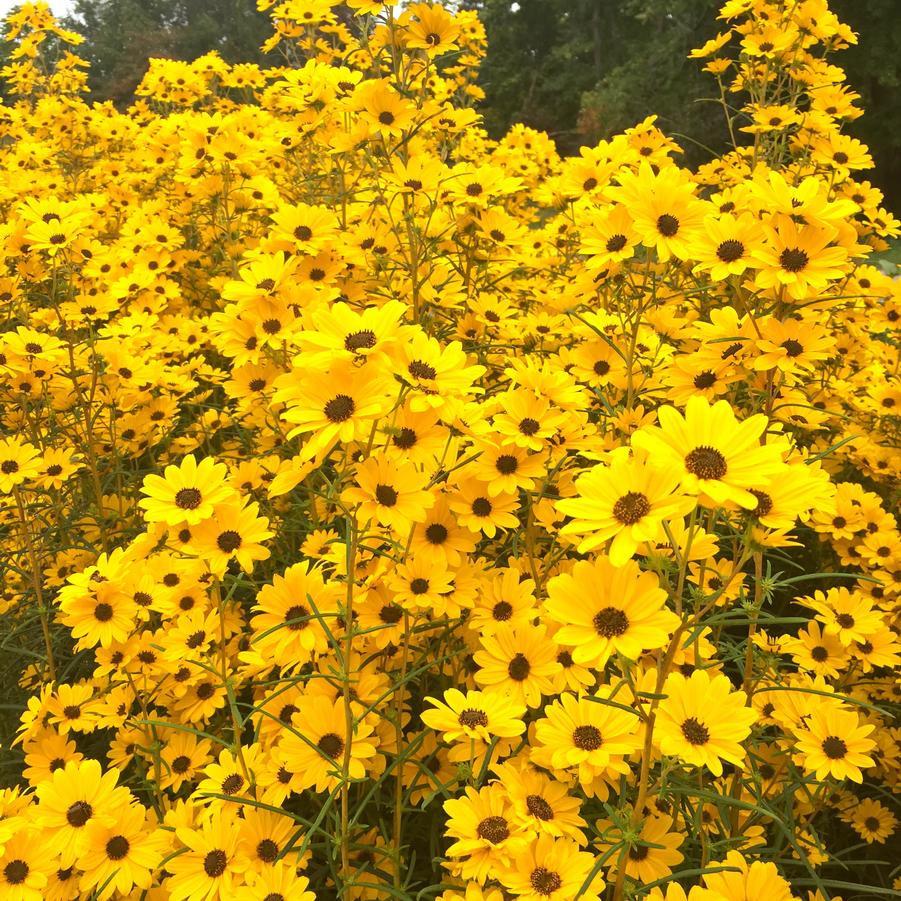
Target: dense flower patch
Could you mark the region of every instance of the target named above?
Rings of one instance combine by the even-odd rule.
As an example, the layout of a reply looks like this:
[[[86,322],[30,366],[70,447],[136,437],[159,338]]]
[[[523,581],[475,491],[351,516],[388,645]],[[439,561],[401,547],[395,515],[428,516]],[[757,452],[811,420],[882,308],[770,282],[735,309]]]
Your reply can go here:
[[[861,113],[829,54],[856,40],[820,0],[727,0],[720,13],[725,31],[696,53],[716,80],[736,149],[692,173],[652,118],[572,159],[559,159],[548,136],[521,126],[492,143],[473,108],[485,34],[474,13],[351,0],[352,23],[328,0],[259,1],[271,10],[283,66],[227,66],[213,54],[191,64],[155,59],[129,111],[83,102],[84,67],[44,4],[28,4],[10,19],[16,49],[3,75],[17,99],[0,110],[0,341],[3,649],[9,720],[0,808],[0,899],[328,899],[778,901],[890,896],[901,887],[895,843],[901,754],[901,541],[899,537],[901,288],[866,259],[900,228],[862,174],[874,163],[844,126]]]

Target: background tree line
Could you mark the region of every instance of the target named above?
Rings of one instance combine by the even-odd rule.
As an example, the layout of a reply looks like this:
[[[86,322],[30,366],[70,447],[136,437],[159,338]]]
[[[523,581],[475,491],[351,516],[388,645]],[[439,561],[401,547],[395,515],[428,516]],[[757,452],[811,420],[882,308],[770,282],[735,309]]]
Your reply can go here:
[[[660,126],[684,145],[689,163],[697,164],[725,147],[726,133],[721,106],[705,100],[716,92],[715,82],[686,54],[717,32],[719,0],[445,0],[449,5],[478,11],[488,31],[489,49],[480,77],[486,96],[482,109],[489,133],[496,138],[517,121],[550,132],[562,154],[577,153],[579,146],[622,131],[651,113],[658,113]],[[91,63],[90,85],[93,98],[126,106],[145,71],[148,56],[191,60],[215,48],[227,62],[266,62],[259,48],[271,32],[268,15],[257,11],[255,0],[78,0],[66,24],[87,38],[80,51]],[[876,171],[860,173],[885,191],[889,207],[901,209],[901,57],[901,18],[898,0],[831,0],[830,7],[860,35],[860,43],[835,59],[847,70],[849,83],[861,96],[867,115],[851,124],[850,133],[869,144],[877,164]]]

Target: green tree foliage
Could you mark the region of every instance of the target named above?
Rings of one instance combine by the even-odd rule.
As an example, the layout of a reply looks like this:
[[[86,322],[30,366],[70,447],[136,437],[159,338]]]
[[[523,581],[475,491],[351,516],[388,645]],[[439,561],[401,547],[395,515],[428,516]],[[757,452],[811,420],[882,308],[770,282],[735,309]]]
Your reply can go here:
[[[485,120],[490,132],[500,134],[515,120],[551,132],[562,152],[573,152],[581,144],[620,132],[653,112],[660,116],[660,124],[666,131],[690,134],[698,140],[720,150],[725,136],[722,111],[708,104],[699,104],[693,99],[710,93],[713,86],[686,57],[688,50],[712,34],[711,18],[717,4],[708,0],[519,0],[473,0],[467,5],[478,11],[487,29],[489,52],[482,70],[482,84],[487,93]]]
[[[516,120],[550,132],[562,153],[575,153],[579,146],[622,131],[654,112],[659,116],[658,124],[668,133],[681,138],[688,164],[696,164],[725,149],[727,136],[715,80],[702,72],[697,61],[687,59],[687,54],[715,34],[720,0],[466,0],[461,5],[479,12],[488,33],[488,56],[482,68],[481,84],[486,93],[483,115],[490,134],[498,137]],[[901,209],[901,135],[896,124],[901,116],[901,4],[896,0],[830,0],[832,10],[860,34],[860,45],[841,54],[851,87],[860,92],[867,115],[851,124],[847,132],[870,144],[878,169],[860,173],[885,191],[888,205]]]
[[[99,100],[111,99],[118,104],[127,103],[147,68],[148,57],[159,57],[192,60],[214,49],[228,62],[261,62],[264,58],[259,48],[272,31],[268,16],[257,11],[254,0],[76,0],[73,16],[66,20],[66,25],[87,39],[79,50],[91,63],[89,83],[94,97]]]

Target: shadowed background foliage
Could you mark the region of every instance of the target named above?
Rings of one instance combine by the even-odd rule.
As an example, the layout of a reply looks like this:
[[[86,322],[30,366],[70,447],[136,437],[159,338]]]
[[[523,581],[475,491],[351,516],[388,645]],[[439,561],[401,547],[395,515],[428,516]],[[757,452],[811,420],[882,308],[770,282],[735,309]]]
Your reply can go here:
[[[721,107],[707,99],[717,92],[713,78],[702,73],[698,64],[685,56],[716,33],[718,0],[444,0],[448,5],[478,11],[488,31],[489,48],[480,79],[487,96],[481,110],[491,136],[499,137],[516,121],[550,132],[562,154],[576,153],[581,145],[615,134],[655,112],[664,131],[680,138],[689,164],[697,164],[724,149],[726,135]],[[91,87],[94,99],[127,105],[146,68],[148,57],[159,56],[191,60],[215,48],[227,62],[265,62],[259,47],[271,32],[267,14],[257,11],[255,0],[75,0],[74,15],[65,23],[87,39],[79,50],[91,63]],[[898,0],[831,0],[830,7],[860,35],[860,44],[840,54],[836,61],[847,70],[850,85],[861,94],[866,115],[850,125],[849,132],[869,144],[878,168],[859,174],[884,190],[888,208],[901,209],[901,93],[901,11]],[[339,9],[348,23],[353,15]]]

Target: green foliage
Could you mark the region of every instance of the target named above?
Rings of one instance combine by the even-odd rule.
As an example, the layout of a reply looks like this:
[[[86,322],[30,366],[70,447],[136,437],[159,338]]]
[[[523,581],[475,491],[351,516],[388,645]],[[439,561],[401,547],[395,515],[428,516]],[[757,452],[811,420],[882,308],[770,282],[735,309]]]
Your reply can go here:
[[[90,87],[94,98],[124,104],[133,99],[134,90],[146,71],[148,58],[153,57],[193,60],[214,49],[228,62],[261,62],[264,58],[259,49],[271,32],[268,15],[257,11],[254,0],[76,0],[73,16],[66,20],[66,26],[83,35],[86,41],[78,50],[91,64]]]

